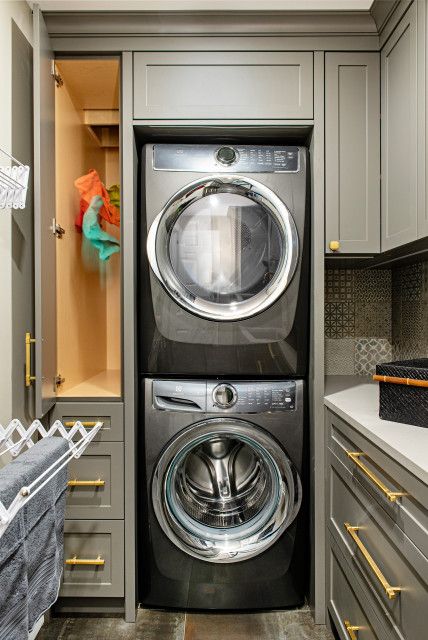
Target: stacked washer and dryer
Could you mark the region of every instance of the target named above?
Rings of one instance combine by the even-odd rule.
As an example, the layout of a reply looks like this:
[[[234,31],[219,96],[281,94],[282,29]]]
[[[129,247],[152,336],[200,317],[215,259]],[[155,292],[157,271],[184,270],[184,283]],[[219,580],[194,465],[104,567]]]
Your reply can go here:
[[[309,554],[306,468],[308,463],[306,382],[308,359],[309,239],[308,149],[294,146],[194,144],[146,144],[142,150],[142,209],[140,217],[139,310],[140,431],[141,443],[140,504],[140,601],[146,606],[169,608],[230,610],[283,608],[302,604],[306,590]]]

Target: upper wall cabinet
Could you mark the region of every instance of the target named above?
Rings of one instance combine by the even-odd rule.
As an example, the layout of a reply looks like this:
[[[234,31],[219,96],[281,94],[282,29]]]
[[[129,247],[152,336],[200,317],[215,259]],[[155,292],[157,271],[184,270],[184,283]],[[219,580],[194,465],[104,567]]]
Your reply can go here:
[[[418,235],[418,167],[420,160],[420,149],[418,149],[418,113],[420,109],[418,102],[418,47],[417,24],[417,5],[422,3],[414,2],[405,14],[383,49],[381,54],[382,68],[382,225],[381,249],[385,251],[417,239]]]
[[[142,52],[134,54],[134,118],[139,119],[313,119],[313,52]]]
[[[325,66],[325,111],[326,197],[326,251],[358,254],[380,252],[380,98],[379,53],[326,53]]]

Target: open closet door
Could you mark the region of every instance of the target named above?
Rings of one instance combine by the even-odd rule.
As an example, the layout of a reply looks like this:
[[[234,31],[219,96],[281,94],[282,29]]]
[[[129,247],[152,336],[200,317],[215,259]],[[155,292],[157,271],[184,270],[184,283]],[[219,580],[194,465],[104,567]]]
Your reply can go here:
[[[55,213],[55,82],[52,72],[53,55],[46,26],[40,9],[35,5],[33,10],[34,48],[34,186],[35,254],[35,401],[36,417],[41,418],[54,404],[56,395],[57,337],[56,293],[56,254]]]

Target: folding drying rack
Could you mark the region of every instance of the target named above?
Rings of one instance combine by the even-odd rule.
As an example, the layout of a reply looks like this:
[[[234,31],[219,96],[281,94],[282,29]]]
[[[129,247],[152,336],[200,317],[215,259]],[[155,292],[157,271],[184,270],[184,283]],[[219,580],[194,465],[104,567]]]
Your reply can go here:
[[[79,458],[96,435],[102,426],[103,422],[97,422],[88,431],[78,420],[71,429],[66,429],[58,419],[47,431],[39,420],[36,420],[26,429],[19,420],[15,419],[5,428],[0,424],[0,457],[8,453],[15,458],[25,447],[30,448],[36,444],[33,438],[61,437],[69,442],[69,450],[62,455],[30,484],[21,488],[7,509],[0,500],[0,539],[20,509],[51,481],[63,467],[67,465],[72,459]],[[73,440],[77,434],[78,440]]]
[[[25,209],[30,169],[29,165],[24,165],[10,154],[0,148],[0,153],[8,158],[6,165],[0,164],[0,209],[10,208],[15,209]]]

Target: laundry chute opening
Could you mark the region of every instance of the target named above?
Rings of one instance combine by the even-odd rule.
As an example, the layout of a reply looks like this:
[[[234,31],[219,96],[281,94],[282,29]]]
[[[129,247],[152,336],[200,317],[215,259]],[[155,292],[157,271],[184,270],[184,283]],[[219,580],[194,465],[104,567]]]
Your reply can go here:
[[[57,258],[56,275],[57,303],[57,369],[60,378],[57,393],[58,397],[121,397],[121,233],[120,208],[119,91],[120,73],[119,60],[112,58],[56,59],[55,120],[56,175],[56,211],[54,215],[59,235],[56,247]]]

